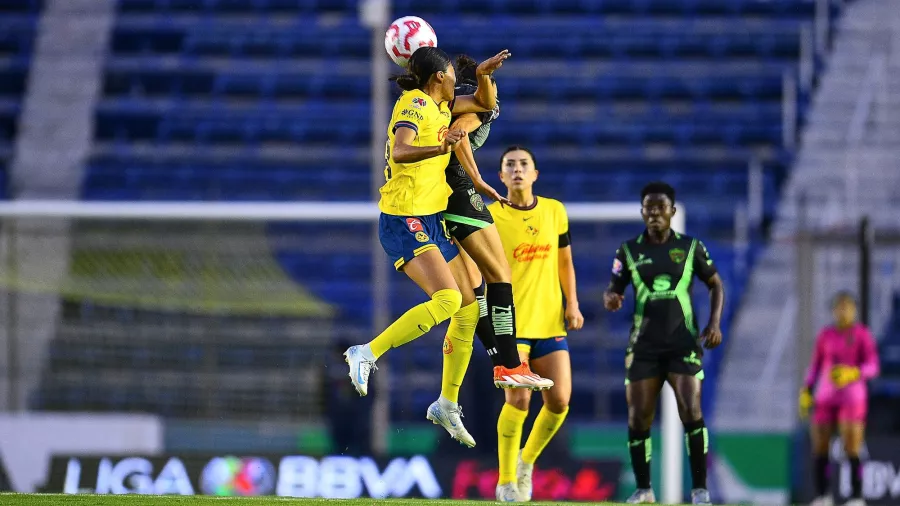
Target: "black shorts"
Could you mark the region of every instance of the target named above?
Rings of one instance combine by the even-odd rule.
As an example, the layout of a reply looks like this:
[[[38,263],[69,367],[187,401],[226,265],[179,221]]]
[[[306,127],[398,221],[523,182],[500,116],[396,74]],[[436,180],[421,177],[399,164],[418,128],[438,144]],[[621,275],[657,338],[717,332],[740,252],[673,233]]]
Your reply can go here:
[[[458,241],[462,241],[473,233],[492,225],[494,221],[482,198],[473,188],[462,190],[455,190],[448,199],[448,206],[443,215],[446,222],[449,234]]]
[[[625,359],[626,373],[625,384],[636,381],[657,377],[664,380],[670,374],[674,374],[695,376],[702,381],[704,377],[702,362],[703,350],[699,346],[696,348],[677,351],[657,353],[649,352],[628,352]]]

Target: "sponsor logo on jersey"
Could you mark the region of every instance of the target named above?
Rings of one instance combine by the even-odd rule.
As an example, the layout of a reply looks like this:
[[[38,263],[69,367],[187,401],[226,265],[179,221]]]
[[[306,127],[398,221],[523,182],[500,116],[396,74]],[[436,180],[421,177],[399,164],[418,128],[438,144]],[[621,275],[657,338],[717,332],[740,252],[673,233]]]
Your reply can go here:
[[[413,107],[417,108],[421,108],[425,106],[426,106],[427,102],[422,98],[413,98],[412,103]]]
[[[612,273],[616,275],[618,275],[622,272],[623,268],[623,265],[621,261],[617,258],[615,258],[613,262]]]
[[[634,262],[634,267],[638,267],[644,265],[652,265],[654,261],[650,258],[645,258],[645,254],[641,253],[638,257],[637,261]]]
[[[653,289],[655,292],[668,291],[671,287],[671,276],[667,274],[662,274],[655,277],[653,283]]]
[[[535,244],[521,243],[514,249],[513,256],[516,261],[521,262],[529,262],[535,260],[540,260],[548,258],[550,254],[551,248],[551,244]]]
[[[440,114],[445,117],[448,118],[452,117],[451,116],[450,112],[446,111],[440,111]]]
[[[670,259],[676,264],[684,262],[685,258],[686,258],[686,254],[684,250],[679,248],[670,249],[669,253]]]
[[[484,210],[484,203],[482,198],[479,194],[475,193],[475,194],[470,196],[470,203],[476,210],[480,212]]]
[[[413,233],[423,231],[423,227],[421,221],[416,218],[406,218],[406,222],[409,230]]]
[[[416,231],[415,237],[418,242],[424,243],[429,241],[429,237],[425,232],[421,231],[417,232]]]
[[[410,118],[414,119],[418,121],[424,121],[424,116],[418,112],[414,110],[410,109],[403,109],[400,114],[401,116]]]
[[[437,137],[438,137],[438,141],[442,143],[444,140],[449,129],[445,126],[441,126],[438,132]]]

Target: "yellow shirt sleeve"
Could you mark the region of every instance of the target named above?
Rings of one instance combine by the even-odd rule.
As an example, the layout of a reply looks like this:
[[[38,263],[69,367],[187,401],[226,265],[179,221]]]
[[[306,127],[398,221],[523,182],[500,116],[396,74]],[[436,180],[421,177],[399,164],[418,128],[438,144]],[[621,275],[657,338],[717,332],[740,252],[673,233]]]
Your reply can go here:
[[[569,223],[567,213],[564,205],[562,202],[556,201],[557,206],[556,215],[556,224],[557,230],[559,235],[563,235],[569,231]]]
[[[424,113],[425,103],[423,99],[410,92],[405,92],[398,100],[397,106],[393,115],[390,127],[390,134],[395,134],[397,129],[403,127],[409,128],[415,131],[417,135],[426,118]]]

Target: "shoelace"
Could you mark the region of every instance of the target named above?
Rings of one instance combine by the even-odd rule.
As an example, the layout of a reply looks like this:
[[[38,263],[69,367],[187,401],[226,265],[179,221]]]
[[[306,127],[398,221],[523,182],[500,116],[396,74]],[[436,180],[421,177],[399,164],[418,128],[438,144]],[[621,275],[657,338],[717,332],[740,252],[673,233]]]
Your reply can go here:
[[[461,405],[456,405],[458,406],[454,409],[449,409],[448,412],[450,415],[457,414],[460,418],[464,418],[464,416],[462,410]]]
[[[365,380],[367,380],[372,370],[378,371],[378,366],[374,362],[366,361],[362,361],[360,365],[361,372]]]

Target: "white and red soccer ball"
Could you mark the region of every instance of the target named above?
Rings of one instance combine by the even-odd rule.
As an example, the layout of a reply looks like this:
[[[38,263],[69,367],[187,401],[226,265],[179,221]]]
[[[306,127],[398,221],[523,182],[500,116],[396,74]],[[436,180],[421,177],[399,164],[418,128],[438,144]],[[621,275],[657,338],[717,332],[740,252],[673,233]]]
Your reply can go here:
[[[437,37],[431,25],[421,18],[414,16],[404,16],[392,22],[385,35],[385,48],[390,58],[399,66],[406,68],[410,57],[417,48],[428,46],[437,47]]]

